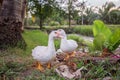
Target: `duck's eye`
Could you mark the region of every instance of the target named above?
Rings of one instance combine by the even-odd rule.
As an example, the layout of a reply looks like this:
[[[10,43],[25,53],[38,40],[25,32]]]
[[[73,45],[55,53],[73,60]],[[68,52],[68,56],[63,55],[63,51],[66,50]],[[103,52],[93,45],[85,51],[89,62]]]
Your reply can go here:
[[[53,32],[56,34],[57,34],[57,32]]]

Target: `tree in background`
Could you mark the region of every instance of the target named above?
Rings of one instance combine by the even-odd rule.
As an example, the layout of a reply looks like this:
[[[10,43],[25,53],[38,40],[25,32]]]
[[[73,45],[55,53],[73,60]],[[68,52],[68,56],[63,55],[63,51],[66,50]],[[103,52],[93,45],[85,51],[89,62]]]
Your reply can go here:
[[[84,24],[93,24],[93,21],[100,18],[98,13],[93,12],[95,11],[95,8],[94,7],[88,7],[88,8],[86,7],[86,9],[85,9],[85,14],[83,14],[84,19],[83,19]],[[82,19],[80,19],[81,21]],[[80,17],[81,18],[81,17]]]
[[[81,14],[81,23],[83,26],[84,22],[84,16],[83,12],[85,11],[85,7],[86,1],[83,0],[81,3],[78,3],[77,7],[79,7],[79,11]]]
[[[112,24],[120,24],[120,10],[118,9],[113,9],[115,10],[111,10],[109,14],[109,23]]]
[[[21,0],[3,0],[2,5],[2,7],[0,11],[0,48],[4,48],[9,46],[16,47],[14,46],[24,47],[26,46],[25,42],[22,37],[21,34],[22,21],[21,16],[21,12],[22,8],[21,10],[22,4],[21,6],[22,2]]]
[[[39,19],[39,23],[40,29],[44,28],[42,27],[45,19],[46,19],[51,16],[52,12],[55,2],[55,0],[28,0],[28,8],[30,9],[28,9],[32,15],[32,17],[38,17]]]
[[[53,10],[52,14],[50,18],[51,21],[56,21],[59,22],[60,25],[64,25],[65,23],[66,18],[67,20],[67,15],[65,11],[63,10],[58,6],[59,7],[54,7]],[[48,20],[50,19],[46,19]],[[49,21],[49,22],[50,22],[50,21]]]
[[[107,2],[101,7],[103,8],[99,8],[100,18],[102,20],[106,23],[108,23],[110,21],[109,16],[110,16],[109,13],[111,8],[115,7],[115,4],[112,2],[107,3]]]
[[[76,19],[74,20],[79,20],[77,19],[78,15],[78,11],[77,8],[78,6],[77,5],[81,2],[78,0],[59,0],[62,2],[58,5],[60,5],[62,11],[63,9],[68,15],[67,19],[68,17],[68,22],[69,28],[71,25],[71,20]],[[76,16],[75,17],[75,15],[76,15]]]
[[[38,24],[39,21],[39,26],[41,26],[42,26],[44,22],[47,25],[51,24],[51,22],[58,23],[62,25],[65,24],[69,25],[69,27],[71,26],[72,22],[75,23],[77,22],[77,24],[92,24],[94,20],[99,19],[103,20],[106,23],[111,24],[115,24],[120,22],[119,19],[120,19],[119,16],[120,13],[119,10],[110,10],[115,6],[112,2],[104,4],[102,7],[103,8],[98,7],[96,8],[97,12],[93,9],[96,7],[91,6],[93,7],[87,7],[86,5],[87,1],[83,0],[82,2],[79,0],[28,0],[29,2],[29,6],[28,4],[29,9],[28,9],[30,13],[31,11],[32,17],[33,21],[34,20],[36,19],[35,24],[33,22],[33,26],[34,25]],[[43,27],[39,27],[41,28]]]

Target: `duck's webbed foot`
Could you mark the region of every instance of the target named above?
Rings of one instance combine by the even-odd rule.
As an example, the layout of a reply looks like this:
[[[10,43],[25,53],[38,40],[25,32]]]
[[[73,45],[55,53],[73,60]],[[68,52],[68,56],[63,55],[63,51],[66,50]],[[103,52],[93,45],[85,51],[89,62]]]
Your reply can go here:
[[[70,55],[70,57],[75,57],[76,52],[74,50]]]
[[[70,57],[68,53],[67,53],[66,52],[66,57],[64,59],[66,62]]]
[[[48,63],[47,66],[48,69],[52,68],[51,67],[51,63]]]
[[[37,61],[36,65],[38,66],[36,68],[42,72],[44,72],[44,69],[40,62]]]

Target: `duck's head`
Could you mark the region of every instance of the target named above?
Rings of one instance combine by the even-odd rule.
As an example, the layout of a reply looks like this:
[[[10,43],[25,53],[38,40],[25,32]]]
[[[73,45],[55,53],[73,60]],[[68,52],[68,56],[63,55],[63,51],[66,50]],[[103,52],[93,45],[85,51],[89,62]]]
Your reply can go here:
[[[52,31],[49,35],[49,37],[54,38],[60,38],[59,34],[60,35],[58,32],[59,31],[54,31],[56,30]]]
[[[58,29],[57,31],[60,38],[66,38],[66,34],[64,30],[62,29]]]

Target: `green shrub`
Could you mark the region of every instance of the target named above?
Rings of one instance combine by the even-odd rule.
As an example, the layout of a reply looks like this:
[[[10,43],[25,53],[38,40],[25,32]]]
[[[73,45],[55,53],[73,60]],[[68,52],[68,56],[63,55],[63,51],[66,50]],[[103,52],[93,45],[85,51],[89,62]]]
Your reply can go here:
[[[95,48],[97,49],[95,50],[101,50],[101,51],[105,48],[106,48],[110,51],[113,51],[114,50],[119,46],[120,42],[120,29],[118,29],[114,32],[112,34],[112,32],[107,26],[106,28],[106,24],[105,26],[103,22],[99,20],[95,20],[94,22],[93,31],[94,35],[94,39],[93,43]]]
[[[48,24],[51,26],[59,26],[60,25],[59,22],[53,21],[52,21]]]
[[[90,26],[77,26],[73,28],[73,29],[75,33],[80,33],[78,34],[89,36],[93,36],[92,27]]]
[[[84,41],[81,37],[74,34],[70,34],[69,36],[68,34],[68,39],[72,39],[76,41],[79,45],[83,44]]]

